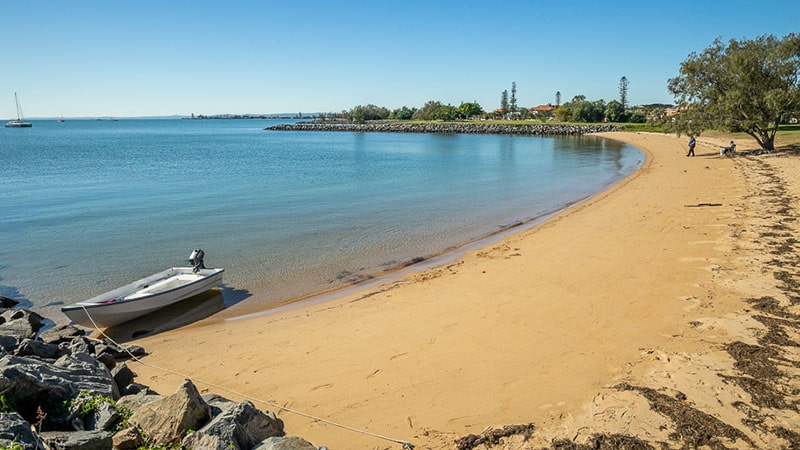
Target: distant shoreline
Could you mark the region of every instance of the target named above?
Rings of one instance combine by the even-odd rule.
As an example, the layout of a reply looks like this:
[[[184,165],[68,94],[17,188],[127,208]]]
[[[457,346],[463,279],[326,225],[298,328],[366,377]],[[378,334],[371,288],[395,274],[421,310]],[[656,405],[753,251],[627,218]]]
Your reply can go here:
[[[329,131],[362,132],[417,133],[479,134],[500,134],[550,136],[579,135],[591,133],[621,131],[621,127],[606,124],[590,125],[540,124],[524,124],[516,125],[469,123],[438,123],[432,122],[424,123],[382,122],[358,124],[354,123],[323,123],[302,122],[293,124],[282,124],[266,127],[265,130],[274,131]]]

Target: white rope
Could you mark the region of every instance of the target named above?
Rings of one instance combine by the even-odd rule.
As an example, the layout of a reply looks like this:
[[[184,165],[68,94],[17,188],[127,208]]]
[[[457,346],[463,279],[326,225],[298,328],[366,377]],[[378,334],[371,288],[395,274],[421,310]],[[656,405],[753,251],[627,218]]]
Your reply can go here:
[[[102,331],[91,316],[85,306],[81,305],[84,311],[96,330],[104,337],[118,347],[122,349],[136,362],[144,366],[153,368],[204,384],[211,387],[239,396],[243,398],[297,415],[346,430],[389,441],[402,445],[404,450],[413,450],[414,446],[412,443],[348,426],[283,406],[277,404],[273,402],[255,398],[240,392],[200,379],[194,379],[190,376],[176,371],[145,362],[130,352],[128,348],[116,342]]]

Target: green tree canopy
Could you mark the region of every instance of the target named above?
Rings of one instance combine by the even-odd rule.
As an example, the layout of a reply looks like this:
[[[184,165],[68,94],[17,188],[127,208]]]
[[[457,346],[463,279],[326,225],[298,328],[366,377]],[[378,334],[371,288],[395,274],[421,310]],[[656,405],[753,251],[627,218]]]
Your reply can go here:
[[[508,92],[509,91],[505,90],[501,92],[501,106],[500,108],[503,114],[510,112],[510,108],[509,101]]]
[[[369,104],[365,106],[359,105],[350,110],[346,115],[351,121],[358,123],[363,123],[370,120],[380,120],[388,118],[390,113],[388,109],[384,107],[379,107],[373,104]]]
[[[432,100],[427,102],[424,106],[415,112],[413,118],[417,120],[434,120],[433,113],[438,109],[443,106],[441,102]]]
[[[557,121],[564,122],[581,122],[592,123],[601,122],[606,118],[607,106],[603,99],[592,101],[586,100],[585,95],[575,95],[571,101],[563,104],[555,109],[554,114]],[[613,104],[622,105],[618,102],[612,101]]]
[[[606,106],[604,100],[599,100],[592,102],[585,100],[581,100],[576,102],[572,102],[570,105],[571,113],[571,120],[578,122],[601,122],[605,116],[605,112]]]
[[[556,108],[554,112],[554,115],[557,121],[562,122],[569,122],[571,119],[571,111],[567,103]]]
[[[607,104],[604,112],[606,120],[613,122],[626,122],[628,118],[625,112],[625,109],[622,103],[616,100],[612,100]]]
[[[511,95],[509,103],[509,107],[511,112],[517,112],[518,110],[516,92],[516,82],[512,82],[512,86]]]
[[[389,118],[399,120],[408,120],[412,119],[413,115],[418,110],[415,108],[409,108],[406,106],[402,107],[394,110],[390,113]]]
[[[460,117],[460,113],[459,109],[449,104],[441,106],[435,110],[431,113],[430,118],[434,120],[450,121],[458,119]]]
[[[779,125],[800,110],[800,35],[792,33],[781,39],[766,34],[753,40],[730,40],[726,46],[719,38],[700,54],[693,53],[681,64],[680,75],[669,80],[668,87],[675,97],[680,112],[667,127],[679,134],[683,132],[697,134],[705,129],[714,128],[734,132],[743,132],[753,137],[763,149],[774,150],[774,139]]]
[[[462,118],[469,118],[482,115],[484,111],[480,105],[476,102],[462,102],[458,109]]]

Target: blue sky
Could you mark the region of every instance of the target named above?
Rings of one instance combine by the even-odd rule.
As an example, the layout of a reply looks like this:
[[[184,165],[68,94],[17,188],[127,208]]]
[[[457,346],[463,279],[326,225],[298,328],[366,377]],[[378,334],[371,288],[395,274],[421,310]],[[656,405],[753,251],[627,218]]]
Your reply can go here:
[[[750,1],[567,1],[315,1],[139,1],[44,0],[3,2],[0,18],[0,42],[4,43],[0,71],[0,119],[15,116],[13,93],[18,91],[26,117],[128,116],[190,114],[313,112],[341,111],[367,102],[392,109],[404,106],[419,107],[431,99],[458,106],[462,101],[476,101],[488,110],[499,107],[501,92],[516,82],[519,106],[534,106],[555,101],[555,92],[560,90],[564,102],[581,93],[591,100],[619,98],[618,85],[622,75],[629,79],[628,100],[633,104],[673,102],[665,84],[691,52],[704,50],[716,38],[750,38],[769,33],[779,36],[800,31],[800,2],[784,0],[763,3]]]

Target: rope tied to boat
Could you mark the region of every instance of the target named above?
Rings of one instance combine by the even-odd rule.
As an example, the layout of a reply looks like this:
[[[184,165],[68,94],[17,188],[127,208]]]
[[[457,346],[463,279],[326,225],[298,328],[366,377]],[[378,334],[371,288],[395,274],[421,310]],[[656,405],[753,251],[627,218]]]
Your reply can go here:
[[[144,366],[156,369],[164,372],[182,377],[241,397],[256,403],[264,404],[270,407],[333,426],[349,431],[384,440],[402,445],[403,450],[413,450],[415,446],[410,442],[378,434],[339,423],[284,406],[279,405],[273,402],[256,398],[241,392],[210,382],[201,379],[197,379],[185,374],[163,367],[145,362],[130,352],[128,348],[118,343],[102,331],[89,313],[85,306],[81,305],[81,307],[93,325],[94,329],[101,335],[129,355],[132,360]]]

